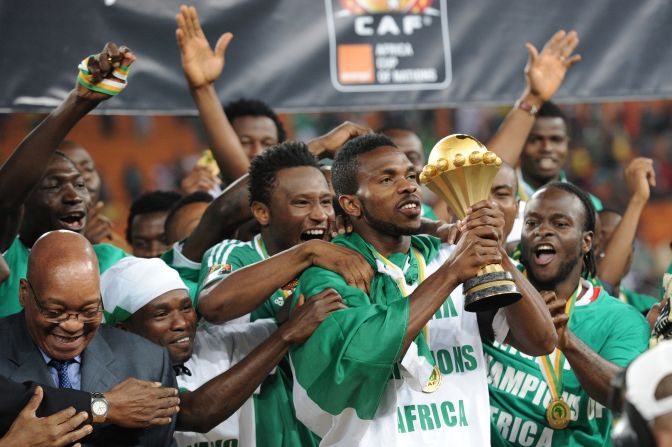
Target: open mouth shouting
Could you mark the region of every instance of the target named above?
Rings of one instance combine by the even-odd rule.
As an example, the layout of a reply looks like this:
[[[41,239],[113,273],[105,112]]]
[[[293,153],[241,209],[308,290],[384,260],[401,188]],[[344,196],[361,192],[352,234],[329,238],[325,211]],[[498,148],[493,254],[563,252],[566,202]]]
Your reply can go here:
[[[314,239],[323,239],[327,233],[327,228],[312,228],[314,229],[309,229],[302,232],[300,237],[301,241],[306,241]]]
[[[74,211],[59,217],[59,221],[63,229],[65,229],[77,232],[82,231],[84,228],[86,220],[86,214],[82,211]]]
[[[543,266],[547,265],[552,262],[556,254],[556,250],[551,244],[543,243],[536,246],[533,251],[534,262],[538,265]]]

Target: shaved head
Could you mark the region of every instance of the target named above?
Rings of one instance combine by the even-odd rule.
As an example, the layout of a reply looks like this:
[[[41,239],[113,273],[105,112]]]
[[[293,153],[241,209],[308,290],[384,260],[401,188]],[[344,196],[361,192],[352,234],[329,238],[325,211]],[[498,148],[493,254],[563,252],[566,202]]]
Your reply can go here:
[[[99,275],[98,260],[91,244],[85,237],[77,233],[65,230],[58,230],[46,233],[37,240],[33,246],[29,259],[27,278],[35,285],[45,280],[49,282],[58,281],[71,281],[81,279],[89,279],[99,284]]]
[[[25,310],[26,323],[29,334],[41,350],[50,357],[59,360],[70,360],[81,354],[95,334],[100,324],[102,314],[93,312],[96,318],[86,319],[82,315],[99,309],[101,305],[100,290],[100,279],[98,261],[92,246],[82,235],[69,231],[59,230],[46,233],[35,242],[28,261],[27,279],[22,279],[20,287],[20,301]],[[65,314],[67,318],[60,322],[51,315]]]

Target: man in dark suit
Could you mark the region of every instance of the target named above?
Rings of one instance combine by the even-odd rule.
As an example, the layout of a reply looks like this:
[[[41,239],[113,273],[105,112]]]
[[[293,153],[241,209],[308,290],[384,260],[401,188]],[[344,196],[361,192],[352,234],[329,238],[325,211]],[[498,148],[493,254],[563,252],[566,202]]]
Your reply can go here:
[[[40,386],[34,382],[17,383],[0,375],[0,447],[20,445],[70,445],[74,440],[89,434],[88,429],[84,430],[83,422],[91,423],[92,393],[71,389]],[[109,404],[107,420],[125,428],[142,428],[162,421],[166,424],[170,423],[170,417],[155,421],[159,414],[171,409],[177,410],[179,400],[176,396],[177,389],[160,387],[155,383],[130,378],[103,394]],[[94,430],[98,427],[95,423]]]
[[[60,389],[36,386],[29,382],[21,384],[0,376],[0,393],[3,397],[0,403],[0,447],[8,447],[18,445],[29,447],[35,445],[48,445],[59,447],[69,445],[91,433],[92,425],[82,425],[88,418],[86,409],[90,404],[90,394],[76,390]],[[46,417],[39,417],[37,413],[41,410],[49,414],[54,412],[53,408],[59,408],[59,401],[61,410]],[[49,398],[50,403],[43,400],[46,394]],[[25,407],[21,409],[20,404],[27,401]],[[5,427],[5,423],[12,423]]]
[[[102,307],[97,259],[91,245],[83,236],[67,231],[54,231],[44,235],[34,244],[28,263],[27,278],[21,280],[19,300],[25,311],[0,320],[0,374],[17,382],[32,381],[95,393],[109,389],[131,377],[175,388],[176,382],[168,354],[165,350],[140,337],[118,329],[101,325]],[[101,426],[83,442],[98,445],[123,445],[164,446],[171,444],[175,421],[173,408],[158,412],[151,423],[167,425],[136,429],[120,428],[118,421],[107,420],[109,403],[102,395],[97,395],[98,405],[92,408],[94,423],[112,422]],[[132,402],[126,402],[130,409],[146,397],[140,395]],[[121,419],[125,414],[116,414]]]

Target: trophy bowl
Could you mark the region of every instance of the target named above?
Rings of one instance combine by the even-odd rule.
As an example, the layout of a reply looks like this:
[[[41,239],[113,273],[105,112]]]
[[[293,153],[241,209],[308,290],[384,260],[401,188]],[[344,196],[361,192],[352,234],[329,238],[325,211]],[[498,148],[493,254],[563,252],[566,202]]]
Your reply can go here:
[[[420,175],[420,182],[444,200],[459,219],[464,219],[468,208],[479,201],[488,199],[492,183],[503,161],[494,152],[488,151],[486,147],[474,137],[463,134],[454,134],[441,139],[431,150],[427,164]],[[489,310],[506,306],[519,300],[521,296],[510,273],[505,271],[500,263],[482,266],[475,277],[468,280],[463,284],[465,299],[464,307],[466,311],[473,312]]]

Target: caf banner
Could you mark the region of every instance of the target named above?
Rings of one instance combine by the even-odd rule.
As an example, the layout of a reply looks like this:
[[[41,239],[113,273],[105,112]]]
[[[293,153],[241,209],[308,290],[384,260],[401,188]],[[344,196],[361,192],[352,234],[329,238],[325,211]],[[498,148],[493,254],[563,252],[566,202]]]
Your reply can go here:
[[[205,33],[213,46],[220,34],[230,30],[235,36],[227,52],[224,73],[215,86],[223,102],[243,97],[263,99],[281,112],[432,108],[449,106],[511,104],[524,87],[523,69],[527,58],[526,41],[540,48],[558,29],[577,30],[581,39],[578,51],[584,59],[571,70],[555,100],[565,102],[672,98],[672,25],[672,2],[665,0],[373,0],[196,0],[189,2],[198,9]],[[77,65],[84,56],[100,51],[107,40],[129,46],[139,58],[130,72],[130,85],[122,94],[98,108],[104,113],[194,114],[194,108],[181,70],[179,53],[175,39],[175,18],[180,2],[175,0],[0,0],[0,58],[3,74],[0,99],[0,112],[41,110],[57,105],[74,83]]]

